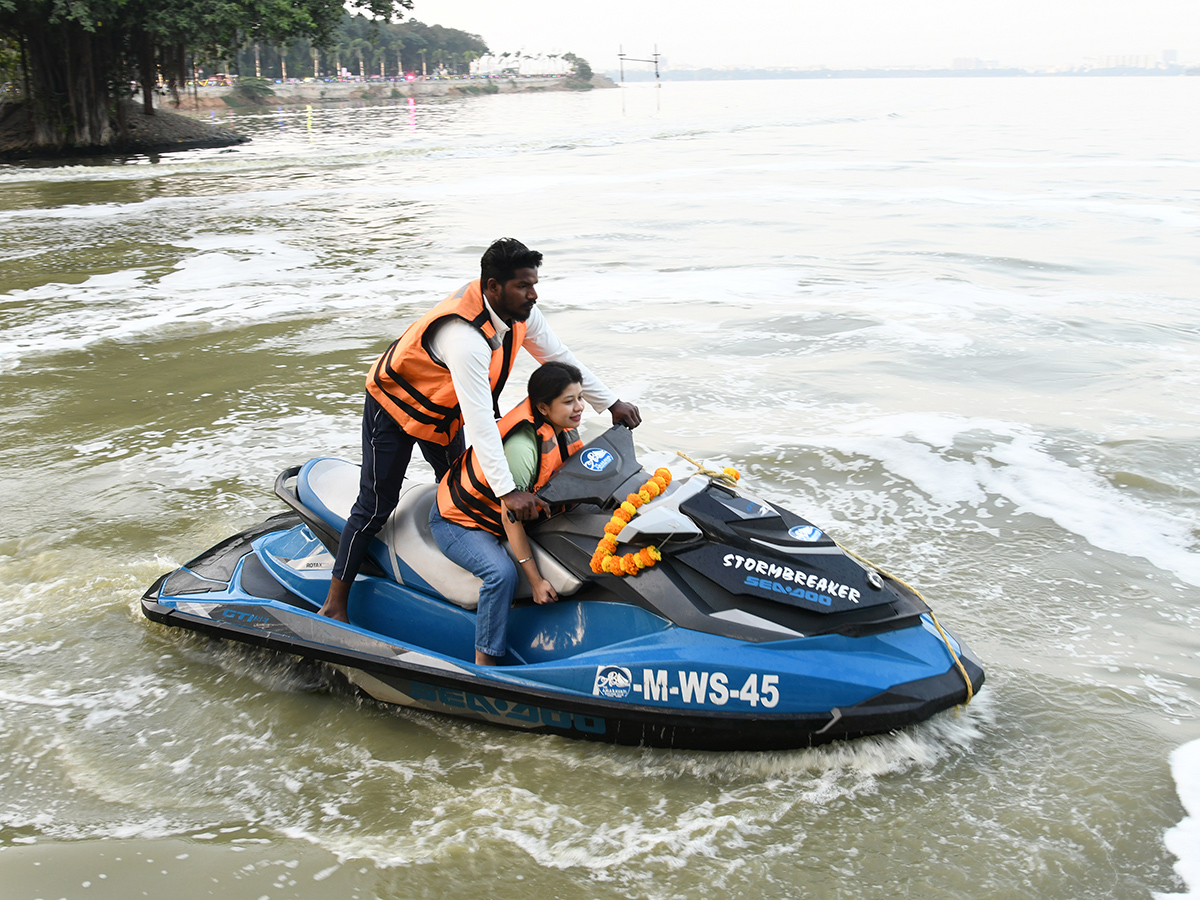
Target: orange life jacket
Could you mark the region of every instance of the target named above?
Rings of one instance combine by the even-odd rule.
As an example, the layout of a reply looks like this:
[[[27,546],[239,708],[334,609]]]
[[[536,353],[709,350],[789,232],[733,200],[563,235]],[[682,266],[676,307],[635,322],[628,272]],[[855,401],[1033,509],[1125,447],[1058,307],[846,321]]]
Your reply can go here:
[[[499,500],[488,484],[473,447],[466,449],[438,484],[437,500],[439,511],[444,518],[462,526],[486,530],[501,538],[505,537]],[[553,426],[534,413],[530,400],[526,399],[497,423],[502,440],[523,423],[535,424],[539,455],[537,478],[532,490],[536,491],[546,484],[552,475],[583,444],[576,429],[570,429],[556,435]]]
[[[462,425],[461,407],[447,367],[433,352],[430,345],[433,325],[452,317],[460,318],[479,330],[492,349],[489,375],[495,415],[499,419],[498,400],[514,364],[516,352],[524,342],[526,323],[514,321],[503,339],[499,338],[482,294],[479,280],[474,280],[440,302],[409,327],[374,363],[366,379],[366,388],[403,430],[413,437],[444,446],[449,444]]]

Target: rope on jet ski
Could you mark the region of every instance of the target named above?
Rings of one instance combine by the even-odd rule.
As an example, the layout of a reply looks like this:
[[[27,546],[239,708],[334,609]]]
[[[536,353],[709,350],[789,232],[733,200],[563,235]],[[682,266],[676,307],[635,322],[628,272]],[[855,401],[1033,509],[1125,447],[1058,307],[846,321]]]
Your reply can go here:
[[[959,655],[954,649],[949,638],[934,613],[930,609],[929,614],[930,618],[946,646],[966,685],[967,694],[965,702],[969,703],[973,697],[973,686]],[[874,569],[886,577],[898,583],[914,594],[928,607],[928,603],[919,591],[901,579],[835,541],[838,547],[844,552],[861,563]]]
[[[969,703],[973,697],[973,687],[970,679],[961,661],[959,656],[954,650],[948,636],[940,624],[935,614],[930,610],[930,617],[946,645],[951,655],[965,682],[967,691],[967,696],[965,702]]]
[[[680,451],[676,451],[676,455],[682,458],[697,468],[697,474],[705,475],[715,480],[720,481],[730,486],[736,483],[740,478],[740,473],[734,467],[726,467],[720,472],[709,469]]]

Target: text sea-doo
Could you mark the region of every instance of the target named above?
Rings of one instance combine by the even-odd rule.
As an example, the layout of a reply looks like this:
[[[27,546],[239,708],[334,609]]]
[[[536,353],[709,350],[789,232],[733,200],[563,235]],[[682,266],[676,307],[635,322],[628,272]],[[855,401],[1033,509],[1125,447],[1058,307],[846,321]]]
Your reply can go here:
[[[325,457],[280,474],[275,492],[294,509],[228,539],[156,582],[142,598],[144,614],[155,621],[326,661],[375,699],[543,733],[627,744],[700,749],[786,749],[893,730],[970,699],[984,681],[982,666],[961,641],[942,629],[918,594],[890,576],[854,559],[807,520],[702,473],[678,478],[620,532],[621,553],[656,544],[664,558],[633,577],[592,573],[589,562],[613,508],[648,477],[635,457],[631,432],[616,426],[575,454],[540,493],[563,512],[528,529],[539,569],[560,595],[557,604],[534,606],[524,577],[509,622],[507,656],[498,668],[474,665],[474,611],[480,581],[442,556],[426,525],[435,485],[411,484],[369,552],[374,569],[359,576],[351,590],[349,626],[315,614],[328,590],[336,543],[357,492],[359,466]]]

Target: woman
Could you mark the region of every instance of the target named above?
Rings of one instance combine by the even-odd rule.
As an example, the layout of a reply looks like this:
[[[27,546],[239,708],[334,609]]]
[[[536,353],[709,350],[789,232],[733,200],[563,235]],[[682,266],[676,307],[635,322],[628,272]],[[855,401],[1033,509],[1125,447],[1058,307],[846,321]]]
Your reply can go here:
[[[482,579],[476,620],[475,663],[495,666],[507,651],[506,630],[509,610],[519,581],[519,575],[503,543],[508,540],[532,588],[535,602],[542,605],[558,599],[553,587],[539,573],[522,522],[511,520],[502,500],[494,495],[471,448],[462,454],[439,483],[437,498],[430,515],[430,528],[440,548],[448,558]],[[502,418],[498,424],[509,466],[518,490],[533,492],[542,487],[557,468],[582,445],[577,432],[584,408],[580,369],[568,364],[552,361],[541,366],[529,378],[527,399]]]

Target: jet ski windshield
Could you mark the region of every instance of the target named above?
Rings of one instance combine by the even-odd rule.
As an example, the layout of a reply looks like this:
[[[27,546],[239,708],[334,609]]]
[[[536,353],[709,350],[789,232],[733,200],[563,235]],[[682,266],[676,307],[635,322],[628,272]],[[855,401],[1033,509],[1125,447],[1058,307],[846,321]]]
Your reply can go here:
[[[613,427],[587,444],[555,472],[547,484],[538,492],[538,496],[552,504],[590,503],[603,508],[614,505],[614,498],[623,496],[633,490],[625,485],[637,479],[642,472],[642,467],[637,460],[630,429],[622,425]]]

